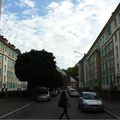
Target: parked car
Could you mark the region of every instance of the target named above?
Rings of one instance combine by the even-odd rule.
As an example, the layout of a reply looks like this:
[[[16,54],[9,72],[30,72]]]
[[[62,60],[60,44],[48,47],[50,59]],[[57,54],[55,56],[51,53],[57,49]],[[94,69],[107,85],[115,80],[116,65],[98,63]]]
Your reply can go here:
[[[72,88],[68,88],[67,87],[66,92],[70,95],[71,90],[75,90]]]
[[[52,98],[53,97],[58,95],[58,91],[54,89],[51,93]]]
[[[82,92],[79,98],[79,102],[78,105],[81,110],[81,111],[90,110],[95,111],[99,111],[103,112],[104,110],[104,105],[102,99],[99,97],[98,96],[96,92]]]
[[[49,91],[45,91],[41,92],[41,93],[37,95],[37,100],[38,102],[49,101],[51,100],[51,96]]]
[[[75,89],[70,89],[68,93],[71,97],[78,97],[79,96],[79,92]]]

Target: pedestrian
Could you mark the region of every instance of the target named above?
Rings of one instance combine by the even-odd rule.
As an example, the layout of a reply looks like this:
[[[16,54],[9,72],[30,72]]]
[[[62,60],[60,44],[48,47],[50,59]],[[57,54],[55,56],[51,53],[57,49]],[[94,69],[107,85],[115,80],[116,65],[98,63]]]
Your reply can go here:
[[[60,116],[59,119],[63,119],[62,118],[64,115],[65,114],[68,120],[69,118],[67,109],[68,99],[65,91],[62,91],[61,94],[58,104],[58,107],[62,107],[63,109],[63,111]]]

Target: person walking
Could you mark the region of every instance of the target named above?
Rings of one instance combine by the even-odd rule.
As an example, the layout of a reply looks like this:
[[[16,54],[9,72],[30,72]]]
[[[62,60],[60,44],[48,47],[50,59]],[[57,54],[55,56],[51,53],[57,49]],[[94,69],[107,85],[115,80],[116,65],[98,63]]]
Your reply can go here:
[[[64,115],[65,114],[68,120],[69,118],[67,109],[68,99],[65,91],[62,91],[58,104],[58,107],[62,107],[63,109],[63,111],[60,116],[59,119],[63,119],[62,118]]]

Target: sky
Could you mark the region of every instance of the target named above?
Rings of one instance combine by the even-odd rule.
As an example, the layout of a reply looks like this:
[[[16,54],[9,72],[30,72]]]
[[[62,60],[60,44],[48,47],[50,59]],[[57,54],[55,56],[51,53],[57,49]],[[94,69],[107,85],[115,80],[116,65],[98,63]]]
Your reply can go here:
[[[31,49],[40,50],[44,49],[49,52],[52,52],[55,57],[55,60],[58,67],[62,69],[67,69],[68,67],[72,67],[81,60],[84,54],[87,53],[99,34],[110,17],[120,2],[119,0],[2,0],[2,12],[0,24],[0,34],[4,36],[10,43],[15,45],[22,53],[30,51]]]

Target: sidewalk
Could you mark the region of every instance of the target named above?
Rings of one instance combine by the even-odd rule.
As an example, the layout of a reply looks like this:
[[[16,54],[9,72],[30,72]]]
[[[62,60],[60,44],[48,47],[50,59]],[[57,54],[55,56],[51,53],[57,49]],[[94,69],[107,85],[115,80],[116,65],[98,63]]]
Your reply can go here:
[[[110,114],[115,118],[120,119],[120,101],[109,101],[111,100],[107,101],[109,100],[104,100],[105,111]]]

